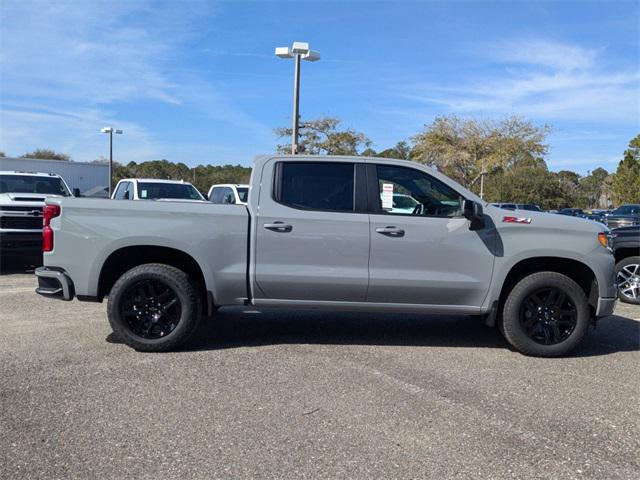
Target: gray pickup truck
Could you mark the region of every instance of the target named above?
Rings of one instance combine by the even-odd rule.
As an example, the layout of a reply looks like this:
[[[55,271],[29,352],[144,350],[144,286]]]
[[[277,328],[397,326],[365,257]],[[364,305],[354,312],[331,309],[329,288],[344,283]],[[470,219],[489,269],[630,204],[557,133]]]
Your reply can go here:
[[[165,351],[177,348],[190,338],[203,316],[213,316],[218,306],[249,305],[259,309],[278,308],[472,315],[499,329],[511,345],[523,354],[552,357],[566,354],[580,343],[590,325],[613,312],[616,295],[614,264],[607,228],[589,220],[529,211],[511,211],[489,206],[474,194],[433,169],[411,162],[378,158],[302,156],[260,156],[255,161],[247,205],[219,205],[207,203],[109,201],[69,198],[48,199],[44,214],[44,266],[36,271],[40,295],[67,300],[101,301],[108,296],[107,316],[115,333],[130,346],[141,351]],[[399,194],[414,199],[412,209],[393,207]]]

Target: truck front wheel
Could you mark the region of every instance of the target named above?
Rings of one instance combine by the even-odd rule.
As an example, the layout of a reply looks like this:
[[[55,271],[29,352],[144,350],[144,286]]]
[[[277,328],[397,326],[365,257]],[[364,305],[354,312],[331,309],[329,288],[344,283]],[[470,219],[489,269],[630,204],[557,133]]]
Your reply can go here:
[[[556,272],[538,272],[527,276],[519,281],[508,295],[504,305],[502,320],[503,333],[507,341],[516,349],[526,355],[545,357],[554,357],[568,354],[583,340],[589,325],[590,314],[587,297],[579,285],[567,276]]]
[[[129,346],[139,351],[154,352],[173,350],[184,344],[197,327],[201,316],[201,309],[198,290],[186,273],[172,266],[152,263],[135,267],[125,273],[116,281],[109,294],[107,311],[109,321],[114,332]]]

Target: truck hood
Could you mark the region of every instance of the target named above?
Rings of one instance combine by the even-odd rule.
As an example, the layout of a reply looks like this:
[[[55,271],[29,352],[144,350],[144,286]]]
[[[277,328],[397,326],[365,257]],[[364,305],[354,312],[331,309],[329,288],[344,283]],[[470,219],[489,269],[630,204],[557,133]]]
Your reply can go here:
[[[509,210],[503,209],[489,205],[484,210],[492,219],[498,230],[517,228],[525,230],[530,229],[545,229],[551,231],[557,231],[559,235],[564,231],[582,232],[595,234],[609,230],[606,226],[598,222],[583,218],[544,212],[539,212],[523,210]],[[514,218],[518,220],[510,220]]]
[[[54,197],[63,198],[59,195],[42,194],[22,193],[2,193],[0,196],[0,205],[11,205],[17,202],[21,205],[38,204],[42,206],[47,198],[56,198]]]

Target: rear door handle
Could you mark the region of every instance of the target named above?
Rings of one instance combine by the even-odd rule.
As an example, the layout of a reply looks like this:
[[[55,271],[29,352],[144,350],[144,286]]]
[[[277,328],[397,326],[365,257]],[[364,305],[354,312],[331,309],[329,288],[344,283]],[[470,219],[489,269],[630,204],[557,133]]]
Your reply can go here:
[[[405,232],[404,230],[398,227],[394,226],[388,226],[384,227],[376,228],[376,232],[387,236],[397,237],[401,237],[404,236]]]
[[[285,223],[280,221],[277,221],[273,223],[268,223],[263,225],[265,229],[271,230],[273,231],[285,233],[286,232],[291,232],[293,228],[292,225],[286,224]]]

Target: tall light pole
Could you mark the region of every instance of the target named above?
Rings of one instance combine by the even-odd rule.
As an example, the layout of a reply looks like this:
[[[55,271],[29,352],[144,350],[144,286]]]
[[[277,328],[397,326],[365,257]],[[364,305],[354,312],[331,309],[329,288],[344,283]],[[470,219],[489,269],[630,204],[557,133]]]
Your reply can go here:
[[[320,53],[316,51],[310,50],[308,43],[302,42],[293,42],[292,47],[279,47],[275,49],[275,55],[280,58],[287,59],[294,58],[294,81],[293,104],[292,149],[292,155],[298,154],[299,109],[300,72],[300,66],[301,60],[305,60],[314,62],[320,59]]]
[[[112,127],[105,127],[101,129],[101,133],[109,133],[109,167],[108,176],[109,174],[108,188],[109,198],[111,198],[112,192],[112,180],[113,158],[113,134],[121,134],[124,132],[119,129],[115,129]]]

